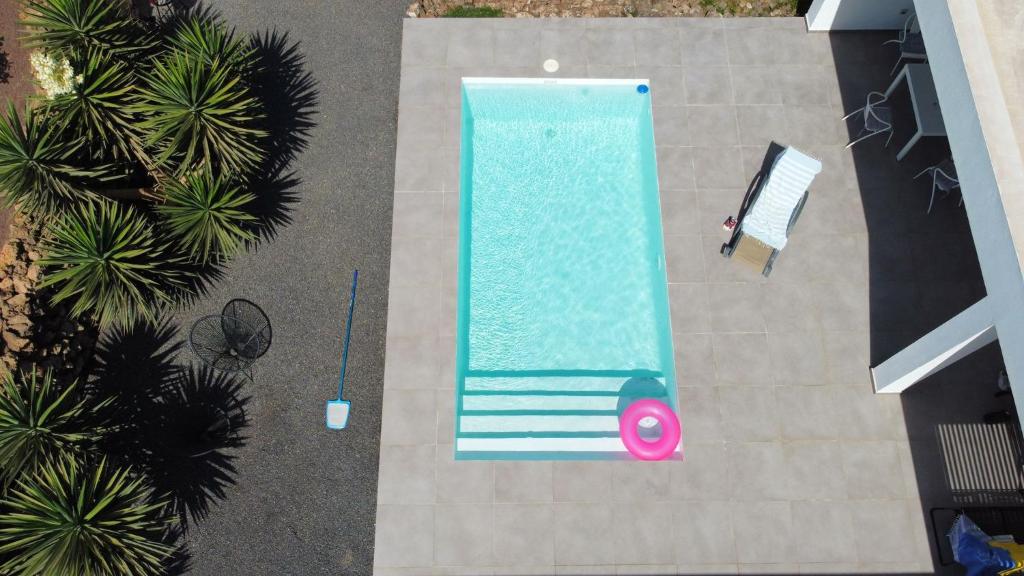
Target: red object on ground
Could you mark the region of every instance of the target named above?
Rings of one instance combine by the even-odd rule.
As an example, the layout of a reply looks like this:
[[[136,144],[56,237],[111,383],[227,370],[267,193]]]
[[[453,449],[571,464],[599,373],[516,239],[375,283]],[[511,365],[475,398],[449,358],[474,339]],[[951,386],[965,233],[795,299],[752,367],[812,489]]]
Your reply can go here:
[[[730,216],[724,221],[722,226],[724,230],[729,231],[733,231],[737,224],[737,220],[732,216]]]

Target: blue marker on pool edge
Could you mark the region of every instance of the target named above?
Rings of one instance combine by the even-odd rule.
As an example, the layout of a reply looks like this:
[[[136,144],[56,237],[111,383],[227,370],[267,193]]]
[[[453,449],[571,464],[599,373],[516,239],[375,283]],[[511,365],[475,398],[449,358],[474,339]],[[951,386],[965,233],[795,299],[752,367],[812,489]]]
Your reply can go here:
[[[649,87],[645,84],[639,84],[636,89],[639,94],[644,94],[648,93],[649,89]]]

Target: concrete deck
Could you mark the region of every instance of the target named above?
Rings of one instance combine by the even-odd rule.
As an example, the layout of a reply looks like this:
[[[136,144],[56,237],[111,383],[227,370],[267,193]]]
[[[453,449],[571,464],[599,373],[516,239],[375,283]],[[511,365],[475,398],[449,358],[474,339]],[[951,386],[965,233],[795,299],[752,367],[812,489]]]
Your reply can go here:
[[[872,90],[885,90],[894,55],[878,48],[884,36],[806,34],[802,19],[406,20],[404,24],[374,568],[375,574],[934,573],[926,507],[950,502],[934,428],[941,422],[973,422],[998,403],[990,397],[999,357],[990,350],[937,385],[902,397],[873,395],[868,368],[984,295],[970,234],[956,197],[940,199],[926,216],[929,186],[912,175],[948,154],[942,143],[922,143],[900,164],[893,158],[912,130],[897,102],[898,131],[886,150],[883,137],[844,151],[850,134],[840,119]],[[557,76],[650,78],[652,87],[664,230],[686,460],[682,462],[456,462],[452,461],[458,204],[459,79],[464,76],[544,76],[540,63],[551,57],[561,62]],[[736,211],[772,140],[813,154],[824,163],[800,222],[769,280],[719,255],[723,219]]]

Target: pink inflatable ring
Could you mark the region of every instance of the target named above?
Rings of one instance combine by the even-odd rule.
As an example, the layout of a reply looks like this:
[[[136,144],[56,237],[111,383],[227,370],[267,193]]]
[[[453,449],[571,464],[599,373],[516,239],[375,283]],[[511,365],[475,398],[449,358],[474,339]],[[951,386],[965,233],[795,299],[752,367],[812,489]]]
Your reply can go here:
[[[664,460],[673,454],[681,439],[681,429],[679,421],[672,409],[666,404],[660,401],[652,399],[642,399],[631,404],[622,414],[620,418],[620,436],[623,443],[630,453],[641,460]],[[648,417],[653,417],[661,425],[662,435],[655,441],[644,440],[639,434],[638,427],[641,420]]]

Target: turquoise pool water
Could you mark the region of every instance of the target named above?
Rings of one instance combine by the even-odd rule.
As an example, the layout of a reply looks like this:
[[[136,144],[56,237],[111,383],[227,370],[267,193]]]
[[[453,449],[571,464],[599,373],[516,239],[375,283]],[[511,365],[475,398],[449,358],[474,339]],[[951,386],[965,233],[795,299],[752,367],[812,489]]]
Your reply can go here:
[[[633,397],[657,397],[677,408],[650,98],[644,81],[591,81],[587,83],[466,79],[463,84],[462,113],[460,239],[456,383],[456,456],[460,458],[612,458],[623,456],[617,416]]]

